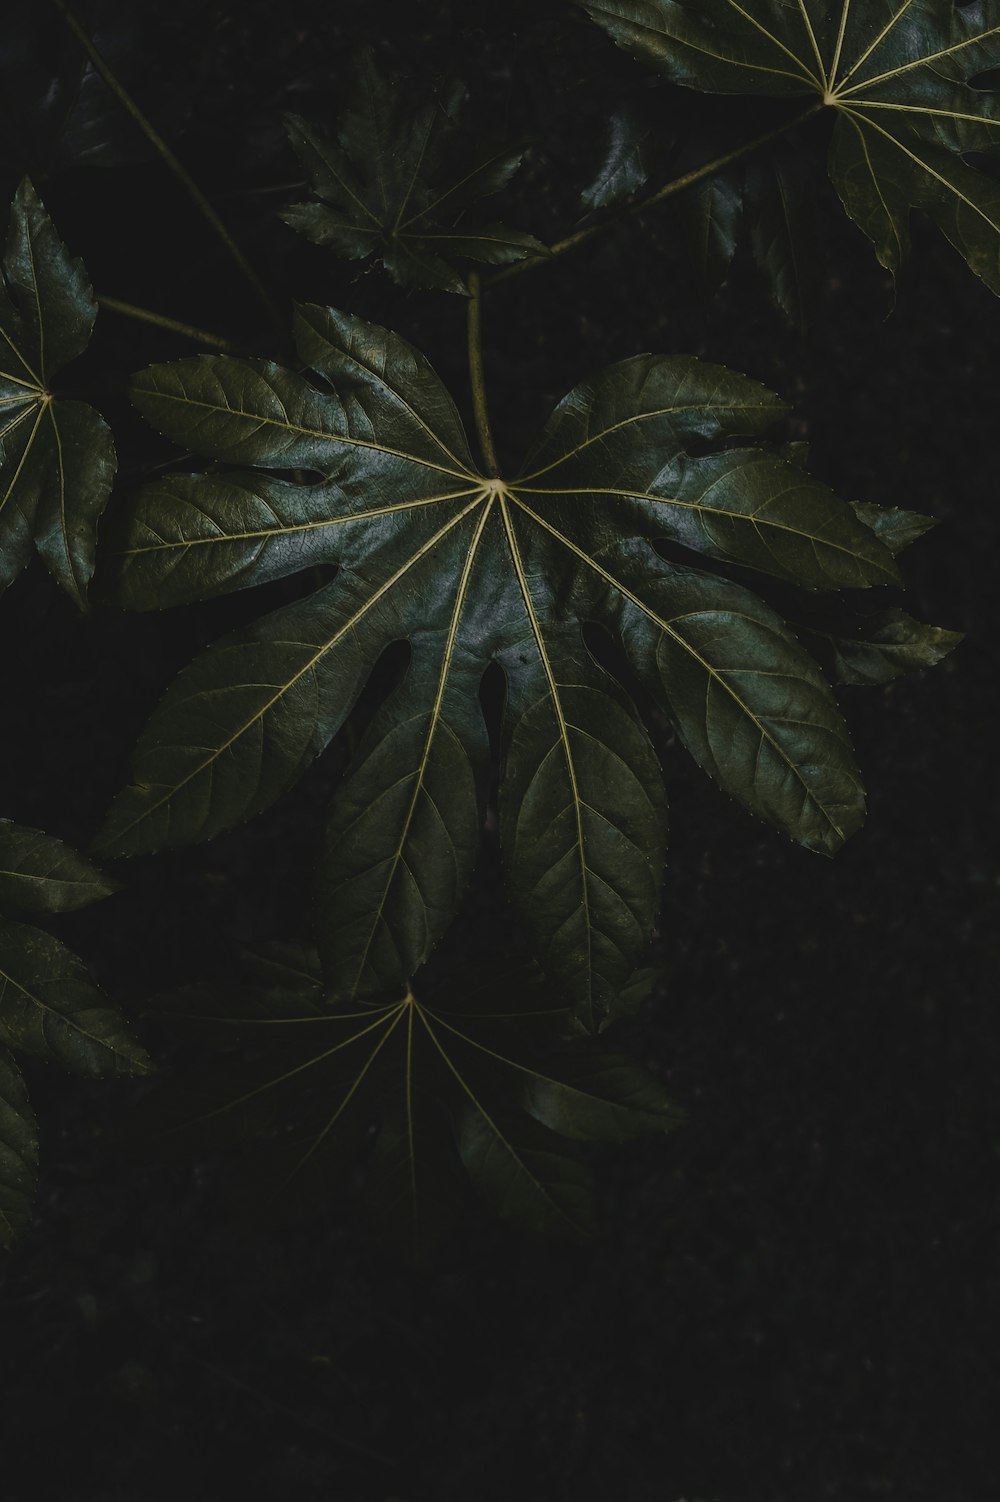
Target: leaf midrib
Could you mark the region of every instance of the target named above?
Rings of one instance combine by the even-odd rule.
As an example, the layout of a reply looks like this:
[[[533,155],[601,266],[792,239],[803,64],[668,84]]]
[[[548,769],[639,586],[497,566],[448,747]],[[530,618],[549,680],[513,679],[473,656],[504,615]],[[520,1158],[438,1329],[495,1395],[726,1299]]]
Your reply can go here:
[[[844,840],[844,832],[807,782],[799,768],[789,757],[770,731],[717,669],[688,641],[650,607],[605,569],[594,559],[514,496],[512,497],[525,513],[627,599],[649,619],[696,660],[710,680],[718,684],[754,726],[762,741],[766,740],[781,762],[790,770],[801,785],[808,802],[817,809],[840,839]]]

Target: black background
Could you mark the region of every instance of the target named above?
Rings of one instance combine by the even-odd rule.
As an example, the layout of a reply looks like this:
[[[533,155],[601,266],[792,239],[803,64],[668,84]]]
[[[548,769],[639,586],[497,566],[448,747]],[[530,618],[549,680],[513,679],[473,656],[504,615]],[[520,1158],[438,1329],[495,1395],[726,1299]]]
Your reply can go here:
[[[615,1496],[630,1502],[794,1502],[888,1498],[980,1502],[994,1487],[997,1158],[995,636],[997,360],[1000,308],[942,239],[915,218],[915,246],[890,315],[888,282],[825,185],[821,132],[811,144],[830,265],[823,300],[805,337],[783,324],[746,257],[716,299],[704,301],[683,249],[681,201],[622,224],[576,255],[491,291],[485,307],[486,375],[501,461],[513,464],[554,402],[582,376],[637,350],[694,352],[756,375],[794,401],[785,436],[809,440],[812,470],[846,496],[933,513],[943,524],[903,558],[912,612],[968,634],[963,646],[935,672],[842,696],[870,793],[869,824],[833,863],[800,850],[740,814],[672,747],[664,751],[674,829],[653,1000],[622,1040],[669,1081],[690,1122],[674,1137],[596,1153],[602,1230],[581,1248],[530,1240],[473,1217],[427,1268],[410,1271],[368,1235],[350,1196],[334,1199],[311,1225],[283,1224],[263,1196],[249,1219],[230,1214],[226,1164],[207,1156],[151,1166],[122,1153],[135,1086],[90,1085],[35,1067],[28,1075],[43,1134],[43,1187],[32,1233],[0,1269],[0,1482],[7,1498],[314,1497],[403,1502]],[[573,9],[556,4],[233,4],[206,2],[87,10],[122,76],[198,178],[281,299],[324,300],[396,327],[426,350],[467,409],[461,300],[394,289],[380,273],[331,261],[274,219],[299,171],[279,124],[284,109],[333,125],[359,39],[418,80],[456,72],[469,81],[472,127],[532,143],[504,216],[548,240],[572,229],[609,112],[630,93],[682,133],[685,102],[634,67]],[[8,199],[25,168],[98,289],[270,350],[258,309],[179,187],[95,80],[73,113],[79,55],[48,13],[15,22],[6,34],[2,181]],[[175,669],[223,629],[260,611],[262,597],[131,619],[106,606],[81,620],[36,565],[0,602],[3,814],[85,846],[124,776],[133,737]],[[159,988],[200,974],[245,941],[310,933],[311,872],[336,758],[330,755],[273,811],[202,849],[130,863],[123,894],[57,926],[133,1016]],[[114,506],[155,450],[121,395],[126,372],[192,349],[175,336],[104,313],[90,352],[63,377],[112,421],[124,471]],[[447,944],[457,956],[486,964],[516,938],[487,867]],[[192,1064],[173,1039],[146,1032],[168,1075]],[[751,133],[742,105],[726,104],[712,129]],[[302,589],[296,581],[263,591],[266,606]]]

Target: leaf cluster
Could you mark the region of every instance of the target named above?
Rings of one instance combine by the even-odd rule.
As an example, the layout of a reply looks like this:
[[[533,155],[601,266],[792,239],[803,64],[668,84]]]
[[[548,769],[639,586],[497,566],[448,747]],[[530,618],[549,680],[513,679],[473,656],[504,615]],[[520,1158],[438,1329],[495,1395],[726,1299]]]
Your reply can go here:
[[[149,1068],[146,1054],[131,1038],[118,1011],[88,976],[82,961],[43,928],[6,917],[6,911],[45,915],[77,910],[114,892],[117,886],[97,870],[83,855],[47,834],[2,820],[0,829],[0,931],[0,1246],[8,1247],[28,1225],[37,1175],[39,1137],[25,1082],[13,1055],[15,1051],[50,1062],[79,1075],[98,1076],[141,1074]]]

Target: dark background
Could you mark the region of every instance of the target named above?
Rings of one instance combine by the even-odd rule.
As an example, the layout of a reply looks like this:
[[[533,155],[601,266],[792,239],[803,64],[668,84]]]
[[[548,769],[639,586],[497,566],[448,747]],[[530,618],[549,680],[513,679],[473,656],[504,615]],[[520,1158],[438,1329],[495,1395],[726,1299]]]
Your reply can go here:
[[[587,372],[639,350],[698,352],[770,382],[796,405],[785,435],[811,443],[811,469],[845,496],[934,513],[943,524],[903,558],[913,613],[968,634],[955,656],[932,673],[842,695],[870,792],[869,825],[833,863],[798,849],[739,813],[672,747],[664,751],[674,827],[653,1000],[619,1040],[666,1078],[690,1121],[673,1137],[595,1153],[602,1229],[583,1247],[531,1240],[473,1216],[427,1268],[409,1270],[368,1233],[350,1194],[334,1196],[310,1225],[283,1224],[263,1194],[249,1218],[230,1213],[230,1161],[195,1155],[154,1167],[123,1152],[136,1085],[90,1085],[35,1067],[29,1079],[42,1130],[43,1184],[33,1232],[0,1267],[0,1483],[7,1498],[305,1497],[414,1502],[614,1496],[629,1502],[804,1502],[888,1498],[975,1502],[991,1496],[996,1472],[997,1152],[995,647],[997,360],[1000,308],[943,240],[920,222],[891,317],[888,282],[826,186],[819,136],[814,176],[829,259],[821,305],[804,337],[781,321],[746,256],[716,299],[704,301],[685,252],[681,201],[625,223],[574,256],[498,287],[485,304],[486,374],[501,460],[512,464],[555,401]],[[279,125],[285,108],[333,126],[359,38],[418,79],[456,72],[469,81],[472,128],[532,143],[504,217],[550,240],[572,229],[609,113],[630,93],[683,139],[686,102],[631,64],[570,8],[555,4],[234,4],[94,5],[85,13],[127,83],[206,189],[281,299],[326,300],[396,327],[429,352],[467,410],[462,302],[393,288],[380,273],[331,261],[273,218],[300,172]],[[255,305],[183,194],[45,11],[3,33],[1,179],[7,199],[25,168],[98,290],[272,349]],[[165,616],[127,618],[108,606],[81,620],[36,566],[0,601],[3,814],[86,845],[125,774],[134,735],[173,672],[219,631],[301,590],[300,581]],[[133,1017],[160,988],[198,976],[246,941],[310,934],[311,875],[335,754],[272,811],[204,848],[123,866],[124,893],[58,926]],[[192,350],[177,337],[104,313],[90,352],[63,377],[109,416],[128,480],[165,453],[138,425],[121,395],[126,372]],[[448,949],[488,966],[514,937],[487,864]],[[140,1022],[168,1078],[193,1066],[190,1050]],[[712,128],[743,139],[750,116],[720,104]]]

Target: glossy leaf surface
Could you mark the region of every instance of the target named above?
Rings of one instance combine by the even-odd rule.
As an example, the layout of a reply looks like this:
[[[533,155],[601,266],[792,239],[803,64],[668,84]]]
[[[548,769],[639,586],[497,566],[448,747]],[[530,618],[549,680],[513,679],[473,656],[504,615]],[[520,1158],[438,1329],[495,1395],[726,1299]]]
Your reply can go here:
[[[591,1054],[564,1040],[570,1016],[535,970],[455,978],[428,997],[408,993],[396,1002],[365,1007],[326,1006],[317,956],[289,945],[267,951],[244,957],[238,973],[220,986],[200,985],[166,1000],[166,1013],[220,1039],[241,1039],[249,1050],[236,1070],[210,1079],[200,1094],[197,1113],[169,1090],[153,1115],[158,1131],[189,1133],[202,1144],[211,1125],[226,1143],[251,1146],[256,1170],[274,1123],[281,1123],[281,1141],[269,1158],[276,1189],[294,1195],[297,1188],[319,1205],[337,1191],[336,1175],[352,1164],[366,1133],[379,1133],[366,1169],[366,1196],[377,1220],[403,1232],[403,1242],[418,1257],[439,1235],[464,1199],[460,1163],[468,1180],[498,1215],[535,1231],[577,1237],[592,1229],[592,1178],[571,1141],[623,1141],[644,1133],[668,1131],[682,1119],[657,1078],[625,1058]]]
[[[98,309],[81,262],[71,259],[28,180],[23,181],[14,200],[0,277],[0,588],[6,587],[24,568],[36,548],[54,578],[80,607],[86,606],[87,587],[94,570],[97,524],[110,495],[116,464],[110,431],[100,415],[86,404],[53,395],[50,380],[87,348]]]
[[[139,493],[117,561],[119,598],[132,608],[152,608],[220,594],[319,565],[338,564],[334,582],[218,642],[179,676],[148,724],[136,753],[133,784],[115,800],[99,845],[106,854],[131,854],[210,837],[261,810],[292,785],[342,724],[383,650],[408,640],[410,666],[369,727],[334,801],[322,867],[322,951],[336,996],[369,997],[408,980],[440,936],[470,875],[478,845],[489,750],[477,689],[489,662],[499,662],[507,681],[499,824],[511,891],[548,973],[568,990],[586,1027],[603,1025],[642,954],[657,912],[665,845],[665,797],[656,755],[625,689],[591,656],[581,629],[589,621],[609,629],[691,753],[727,793],[807,847],[832,853],[860,824],[864,799],[847,734],[827,683],[780,617],[749,589],[711,571],[715,559],[811,590],[857,589],[899,580],[891,552],[853,509],[778,451],[754,442],[786,410],[778,398],[745,376],[687,357],[635,356],[576,388],[556,409],[516,480],[495,479],[476,469],[455,406],[426,361],[396,335],[330,309],[301,309],[296,340],[315,381],[263,362],[206,357],[153,367],[134,380],[133,398],[149,422],[198,453],[254,470],[163,477]],[[704,569],[663,559],[653,546],[660,539],[702,556]]]
[[[480,200],[497,192],[519,168],[522,148],[505,148],[487,154],[462,138],[457,126],[462,90],[454,88],[443,98],[412,109],[397,84],[385,77],[367,51],[356,60],[350,92],[335,139],[328,138],[296,114],[287,118],[288,133],[318,200],[291,206],[282,213],[283,220],[307,238],[351,260],[377,256],[395,282],[463,294],[466,285],[453,264],[456,259],[498,265],[545,253],[545,247],[530,235],[496,222],[484,222],[476,210]]]
[[[834,116],[828,170],[846,211],[870,239],[881,263],[895,275],[909,250],[909,211],[917,207],[931,218],[993,292],[1000,293],[1000,185],[967,161],[968,153],[993,153],[1000,139],[1000,118],[995,93],[970,86],[976,77],[1000,66],[1000,6],[993,0],[959,6],[947,0],[836,0],[796,0],[577,0],[622,47],[681,85],[711,93],[750,94],[818,100],[817,107]]]

